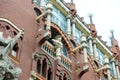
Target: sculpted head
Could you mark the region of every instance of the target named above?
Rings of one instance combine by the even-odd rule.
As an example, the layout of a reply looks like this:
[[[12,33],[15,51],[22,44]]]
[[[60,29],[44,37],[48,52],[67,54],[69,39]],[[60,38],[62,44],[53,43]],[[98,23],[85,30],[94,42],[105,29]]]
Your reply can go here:
[[[62,39],[61,35],[58,35],[54,38],[57,40],[61,41]]]

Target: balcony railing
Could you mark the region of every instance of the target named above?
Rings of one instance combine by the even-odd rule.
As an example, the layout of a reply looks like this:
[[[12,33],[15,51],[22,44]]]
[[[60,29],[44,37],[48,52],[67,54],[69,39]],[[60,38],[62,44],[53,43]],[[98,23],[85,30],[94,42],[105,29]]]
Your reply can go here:
[[[72,64],[71,60],[63,55],[61,55],[61,63],[67,70],[71,71]]]
[[[50,42],[46,41],[43,45],[42,43],[41,49],[44,51],[53,58],[56,58],[55,50],[54,47]],[[71,67],[72,63],[70,59],[62,54],[61,57],[61,63],[63,66],[64,67],[68,70],[71,71]]]
[[[41,49],[44,51],[53,58],[57,57],[56,56],[54,49],[54,46],[47,41],[43,44],[42,43]]]

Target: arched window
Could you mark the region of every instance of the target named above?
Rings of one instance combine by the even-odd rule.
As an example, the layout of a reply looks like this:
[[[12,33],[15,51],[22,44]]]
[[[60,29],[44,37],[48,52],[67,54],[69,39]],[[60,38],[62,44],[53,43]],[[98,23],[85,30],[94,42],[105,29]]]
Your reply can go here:
[[[50,67],[48,70],[47,80],[52,80],[52,72]]]
[[[71,78],[69,74],[67,74],[69,73],[63,70],[61,72],[60,70],[59,80],[71,80]]]
[[[72,40],[70,40],[70,43],[72,47],[73,48],[77,47],[76,46],[75,42]]]
[[[13,49],[11,53],[12,56],[17,57],[17,53],[19,49],[18,44],[17,42],[13,47]]]
[[[37,16],[38,16],[42,13],[41,12],[38,8],[34,8],[34,10]]]
[[[80,30],[76,27],[75,30],[76,28],[75,32],[76,30],[76,36],[75,36],[78,43],[79,45],[81,41],[80,38],[81,34],[82,34]]]
[[[67,50],[64,44],[63,46],[63,55],[66,55],[64,56],[69,57]]]
[[[44,59],[42,63],[42,76],[45,77],[46,77],[47,65],[46,59]]]
[[[41,74],[40,73],[41,71],[41,61],[39,59],[37,62],[37,71],[36,69],[37,73]]]
[[[35,53],[37,54],[33,54],[35,55],[33,56],[35,61],[33,61],[34,63],[32,64],[36,64],[36,73],[38,73],[38,75],[39,75],[46,79],[47,80],[53,80],[53,76],[52,78],[53,74],[53,73],[52,69],[53,71],[52,67],[53,69],[51,61],[46,57],[46,55],[38,53]]]
[[[63,80],[67,80],[66,74],[64,72]]]
[[[6,27],[5,25],[7,31],[8,29],[9,31],[10,27],[6,25]]]
[[[60,80],[62,80],[62,76],[60,74],[59,79]]]
[[[99,66],[97,62],[95,61],[93,62],[95,63],[97,70],[99,67]]]

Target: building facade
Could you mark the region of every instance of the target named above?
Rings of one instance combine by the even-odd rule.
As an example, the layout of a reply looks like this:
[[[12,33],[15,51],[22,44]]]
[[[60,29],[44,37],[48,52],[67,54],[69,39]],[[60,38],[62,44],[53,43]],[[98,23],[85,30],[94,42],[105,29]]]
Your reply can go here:
[[[96,28],[92,21],[92,15],[90,15],[90,24],[85,23],[85,22],[81,16],[80,18],[75,7],[75,5],[72,0],[71,3],[67,3],[63,0],[1,0],[0,3],[0,80],[120,80],[120,72],[119,74],[120,68],[120,51],[118,43],[114,36],[113,32],[110,33],[112,33],[111,42],[111,46],[107,46],[105,41],[104,41],[100,38],[102,37],[97,34],[97,32]]]

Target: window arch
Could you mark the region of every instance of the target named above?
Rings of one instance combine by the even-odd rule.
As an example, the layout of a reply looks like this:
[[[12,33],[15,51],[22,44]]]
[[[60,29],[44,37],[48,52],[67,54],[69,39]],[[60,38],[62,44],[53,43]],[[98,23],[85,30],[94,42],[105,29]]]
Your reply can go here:
[[[98,70],[99,66],[98,62],[94,60],[95,65]]]
[[[67,57],[69,57],[68,52],[65,45],[63,45],[63,49],[62,52],[63,50],[63,55]]]
[[[37,8],[35,6],[34,10],[36,15],[39,16],[41,13],[41,11]]]
[[[60,80],[62,80],[62,76],[60,74],[59,79]]]
[[[16,43],[13,47],[13,49],[11,53],[12,56],[17,57],[17,54],[19,50],[18,43]]]
[[[40,73],[41,71],[41,61],[42,60],[38,59],[37,64],[37,71],[36,69],[37,73],[41,74]]]
[[[48,69],[47,80],[52,80],[52,72],[51,68]]]
[[[46,59],[44,59],[42,63],[42,76],[45,77],[46,77],[47,65]]]
[[[63,69],[60,73],[59,78],[59,80],[71,80],[71,79],[70,75],[65,71]]]
[[[71,39],[70,41],[72,48],[75,48],[76,47],[76,43]]]
[[[53,76],[52,78],[53,73],[52,69],[53,71],[52,66],[52,65],[50,61],[45,55],[38,53],[37,53],[33,56],[36,58],[35,61],[37,58],[36,65],[36,72],[43,77],[47,79],[45,80],[52,80]],[[39,55],[39,56],[38,57],[38,55]]]
[[[66,74],[64,72],[63,79],[63,80],[67,80]]]

